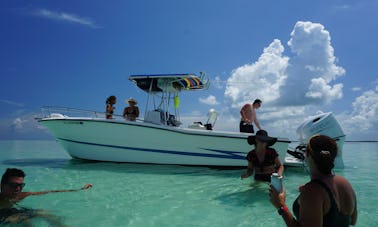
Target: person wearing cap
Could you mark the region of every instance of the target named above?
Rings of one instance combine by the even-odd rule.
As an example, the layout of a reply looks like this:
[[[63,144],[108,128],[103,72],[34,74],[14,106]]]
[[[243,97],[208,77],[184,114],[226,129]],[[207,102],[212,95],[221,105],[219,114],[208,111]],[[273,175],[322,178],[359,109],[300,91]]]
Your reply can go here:
[[[279,158],[279,156],[276,150],[270,147],[277,141],[277,138],[270,137],[265,130],[260,130],[256,132],[256,135],[250,136],[248,138],[248,143],[255,146],[255,148],[247,154],[248,165],[247,172],[241,175],[241,179],[251,176],[255,171],[254,178],[257,182],[258,181],[270,182],[271,174],[275,172],[282,176],[284,168]]]
[[[124,118],[131,121],[136,121],[136,118],[140,117],[139,116],[139,109],[137,105],[137,101],[132,98],[130,98],[126,100],[127,101],[125,102],[129,104],[129,106],[124,108],[123,115]]]
[[[241,119],[239,127],[240,128],[240,132],[253,133],[254,133],[253,122],[260,131],[262,129],[257,119],[256,113],[256,109],[259,109],[261,106],[262,101],[259,99],[255,99],[253,103],[254,104],[249,103],[245,104],[241,109],[240,111],[241,117]]]
[[[307,183],[299,188],[300,194],[294,202],[292,207],[295,218],[286,205],[286,194],[285,187],[280,193],[271,186],[269,194],[271,203],[277,210],[279,215],[281,215],[287,226],[304,226],[308,227],[317,226],[321,226],[325,227],[330,226],[345,227],[351,225],[355,225],[357,220],[357,201],[355,192],[348,180],[341,176],[334,175],[333,171],[335,158],[338,150],[335,140],[325,135],[316,135],[311,137],[307,145],[305,155],[305,161],[309,169],[311,180]]]

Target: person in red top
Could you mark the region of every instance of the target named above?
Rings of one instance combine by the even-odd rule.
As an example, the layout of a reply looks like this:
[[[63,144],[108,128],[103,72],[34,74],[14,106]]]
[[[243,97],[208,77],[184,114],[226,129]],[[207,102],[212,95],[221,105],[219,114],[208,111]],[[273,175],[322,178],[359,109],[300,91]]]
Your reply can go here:
[[[261,105],[262,101],[259,99],[255,99],[257,100],[254,100],[253,104],[248,103],[244,105],[241,109],[240,113],[241,115],[241,119],[239,127],[240,128],[240,132],[253,133],[254,133],[253,122],[259,130],[263,129],[261,128],[256,116],[256,112],[255,110],[261,107]]]
[[[249,152],[246,158],[248,161],[248,165],[247,172],[241,175],[241,179],[251,176],[255,171],[254,179],[258,181],[270,182],[271,174],[277,172],[281,177],[283,173],[284,168],[280,161],[279,156],[275,149],[270,147],[277,141],[277,138],[269,137],[267,132],[264,130],[257,131],[255,136],[248,136],[248,143],[251,145],[255,145],[255,149]]]

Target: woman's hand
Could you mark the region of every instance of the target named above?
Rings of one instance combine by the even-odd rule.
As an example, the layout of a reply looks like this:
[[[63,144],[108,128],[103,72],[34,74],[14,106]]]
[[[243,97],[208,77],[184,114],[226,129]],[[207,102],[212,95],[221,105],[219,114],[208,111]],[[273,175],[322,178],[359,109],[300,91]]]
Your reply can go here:
[[[279,208],[285,206],[286,194],[286,190],[284,186],[283,189],[281,193],[279,193],[271,184],[270,186],[269,192],[270,200],[271,204],[278,209]]]
[[[246,173],[245,173],[241,175],[241,179],[247,178],[252,174]]]

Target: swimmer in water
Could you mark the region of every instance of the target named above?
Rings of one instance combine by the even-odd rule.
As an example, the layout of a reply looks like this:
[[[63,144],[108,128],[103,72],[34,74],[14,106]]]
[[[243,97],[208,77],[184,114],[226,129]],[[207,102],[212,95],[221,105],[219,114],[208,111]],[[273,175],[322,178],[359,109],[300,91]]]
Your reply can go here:
[[[25,198],[29,196],[36,195],[41,195],[49,193],[66,192],[75,192],[88,189],[92,187],[92,184],[85,184],[82,188],[78,189],[58,190],[53,190],[34,192],[23,192],[22,190],[25,185],[24,180],[26,175],[22,170],[14,168],[8,168],[3,175],[1,180],[0,203],[0,224],[16,224],[28,221],[32,218],[36,217],[51,218],[52,216],[48,214],[41,212],[41,210],[37,210],[25,208],[17,208],[17,203]],[[53,223],[58,226],[65,226],[57,223],[57,220],[50,219],[49,222]]]

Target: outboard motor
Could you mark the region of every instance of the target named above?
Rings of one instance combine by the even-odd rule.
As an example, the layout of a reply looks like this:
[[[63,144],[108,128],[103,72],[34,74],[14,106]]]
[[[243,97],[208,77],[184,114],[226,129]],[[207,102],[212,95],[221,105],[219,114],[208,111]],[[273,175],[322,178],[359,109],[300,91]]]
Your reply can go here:
[[[333,115],[331,111],[327,113],[320,113],[317,115],[311,117],[305,121],[298,127],[296,132],[299,138],[300,145],[298,145],[294,151],[288,151],[288,153],[299,159],[303,159],[305,150],[308,142],[311,137],[318,134],[329,136],[335,140],[338,146],[338,153],[335,160],[335,168],[343,168],[344,166],[342,156],[342,152],[345,139],[345,135],[343,131],[338,122]]]

